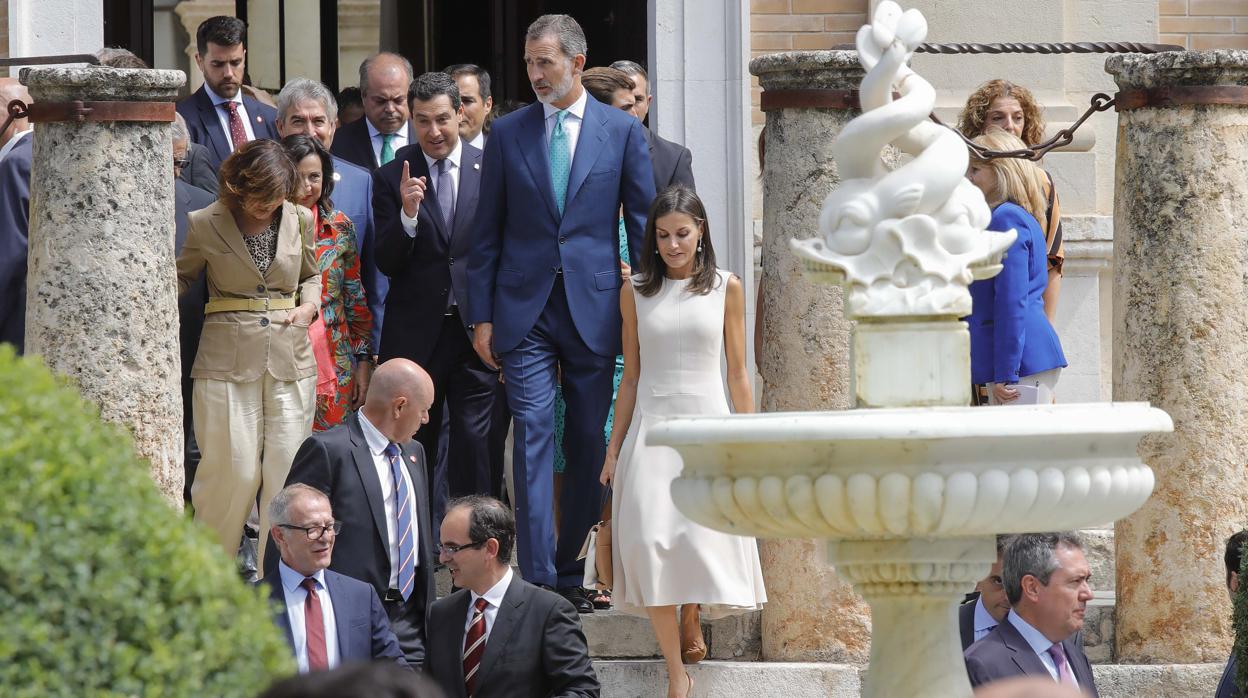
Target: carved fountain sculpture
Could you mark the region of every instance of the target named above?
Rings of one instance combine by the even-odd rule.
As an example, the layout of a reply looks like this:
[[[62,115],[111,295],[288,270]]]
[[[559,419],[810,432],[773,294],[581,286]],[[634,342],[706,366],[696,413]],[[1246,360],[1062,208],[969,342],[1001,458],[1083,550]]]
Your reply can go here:
[[[844,183],[827,197],[820,218],[821,236],[792,245],[812,277],[845,285],[845,315],[856,321],[850,346],[856,409],[838,412],[776,413],[669,419],[648,433],[648,443],[677,448],[685,467],[671,488],[674,501],[689,518],[718,530],[763,537],[825,538],[830,561],[872,606],[873,633],[870,664],[864,685],[863,696],[957,698],[972,695],[961,657],[955,605],[995,561],[995,534],[1087,527],[1120,518],[1140,507],[1152,492],[1153,474],[1135,452],[1144,434],[1173,430],[1169,416],[1140,402],[970,408],[969,333],[960,318],[971,313],[970,282],[995,275],[1014,234],[985,231],[991,215],[980,191],[964,178],[969,156],[959,136],[927,119],[935,102],[934,88],[906,65],[928,31],[922,14],[885,0],[857,35],[858,58],[868,72],[860,87],[863,113],[843,130],[833,150]],[[889,172],[880,155],[889,144],[914,158]]]

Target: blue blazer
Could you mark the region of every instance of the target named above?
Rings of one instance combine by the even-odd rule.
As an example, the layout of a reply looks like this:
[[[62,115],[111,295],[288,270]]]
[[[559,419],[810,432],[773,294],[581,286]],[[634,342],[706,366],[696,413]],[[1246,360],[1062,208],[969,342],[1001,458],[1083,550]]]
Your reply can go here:
[[[1006,253],[1001,272],[993,278],[974,282],[969,286],[974,309],[968,319],[971,341],[971,370],[973,383],[1012,383],[1025,376],[1067,365],[1058,337],[1044,313],[1043,296],[1048,280],[1045,239],[1036,219],[1016,203],[1006,202],[993,209],[989,230],[1002,232],[1016,229],[1018,236]]]
[[[388,288],[388,280],[378,272],[375,256],[375,231],[373,201],[373,179],[368,170],[339,157],[335,156],[332,161],[336,178],[331,197],[334,207],[344,213],[354,224],[357,248],[360,256],[361,275],[368,307],[373,317],[371,344],[373,351],[377,352],[383,319],[384,301]]]
[[[494,351],[502,354],[515,348],[533,328],[550,295],[558,268],[562,270],[568,305],[577,332],[591,351],[602,356],[616,356],[620,351],[619,270],[618,212],[622,204],[632,260],[639,259],[648,209],[654,197],[654,175],[643,128],[634,117],[589,98],[572,162],[564,214],[559,214],[552,189],[542,103],[537,102],[495,121],[483,155],[481,190],[469,266],[468,323],[493,322]]]
[[[201,86],[197,91],[177,103],[176,109],[183,117],[186,122],[191,141],[204,145],[208,148],[208,159],[214,172],[218,170],[221,164],[232,152],[229,146],[229,141],[221,125],[218,111],[207,94],[205,86]],[[277,113],[275,109],[244,95],[243,101],[254,135],[258,139],[279,140],[276,128]]]
[[[407,667],[383,605],[371,585],[326,569],[325,574],[325,585],[333,605],[340,664],[356,661],[388,660]],[[293,653],[294,643],[285,605],[285,597],[280,574],[275,571],[263,579],[270,587],[270,599],[274,604],[274,622],[282,631]]]
[[[0,164],[0,343],[12,343],[19,355],[23,352],[24,343],[29,221],[30,181],[34,134],[24,135]]]

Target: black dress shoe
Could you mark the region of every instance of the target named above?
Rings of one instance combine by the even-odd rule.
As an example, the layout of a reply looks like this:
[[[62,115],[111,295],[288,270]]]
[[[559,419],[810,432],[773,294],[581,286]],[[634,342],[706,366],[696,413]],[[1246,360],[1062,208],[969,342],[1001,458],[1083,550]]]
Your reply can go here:
[[[579,614],[589,614],[594,612],[594,607],[592,603],[586,595],[584,589],[579,586],[575,586],[558,589],[556,592],[572,603]]]

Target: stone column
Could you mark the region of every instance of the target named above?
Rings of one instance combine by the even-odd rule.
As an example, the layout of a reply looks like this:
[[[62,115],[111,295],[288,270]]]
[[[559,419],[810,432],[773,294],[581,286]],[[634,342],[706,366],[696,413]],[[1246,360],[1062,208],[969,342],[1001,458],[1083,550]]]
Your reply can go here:
[[[72,377],[85,397],[99,404],[104,418],[124,425],[132,433],[138,453],[150,460],[153,479],[172,504],[180,507],[184,480],[179,348],[174,257],[174,190],[169,123],[157,121],[61,121],[37,123],[34,132],[30,214],[26,352],[40,355],[55,372]],[[172,102],[186,77],[179,71],[96,68],[35,68],[23,70],[22,79],[37,104],[75,101]]]
[[[1189,663],[1225,661],[1231,642],[1231,618],[1222,560],[1225,537],[1248,521],[1248,413],[1243,404],[1248,391],[1248,239],[1243,230],[1248,210],[1248,103],[1243,85],[1248,84],[1248,51],[1223,50],[1110,57],[1106,67],[1120,87],[1115,209],[1113,306],[1114,400],[1147,401],[1171,414],[1174,433],[1144,437],[1139,453],[1156,475],[1156,487],[1146,506],[1116,525],[1117,660],[1124,663]]]
[[[765,308],[762,355],[758,360],[763,381],[762,404],[765,411],[810,411],[850,408],[849,323],[843,315],[841,287],[816,283],[804,278],[798,259],[790,250],[790,239],[816,237],[823,198],[840,183],[831,149],[836,135],[859,111],[845,108],[784,108],[768,109],[765,136],[763,269],[762,296]],[[827,563],[823,544],[810,540],[763,540],[761,554],[769,600],[763,611],[762,648],[764,658],[773,661],[815,661],[865,663],[869,655],[871,631],[868,607]],[[771,98],[786,90],[856,90],[864,74],[853,51],[821,51],[772,54],[752,60],[749,70],[760,78],[765,108]]]

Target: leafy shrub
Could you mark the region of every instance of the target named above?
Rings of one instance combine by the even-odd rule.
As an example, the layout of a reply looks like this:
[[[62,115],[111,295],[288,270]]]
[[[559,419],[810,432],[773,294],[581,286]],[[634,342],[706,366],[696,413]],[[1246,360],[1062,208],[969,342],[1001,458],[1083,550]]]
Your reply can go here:
[[[136,455],[126,431],[99,419],[98,412],[34,358],[15,358],[11,346],[0,345],[0,568],[0,696],[254,696],[276,676],[294,671],[294,662],[259,591],[243,584],[229,560],[206,532],[169,507],[149,477],[147,462]]]

